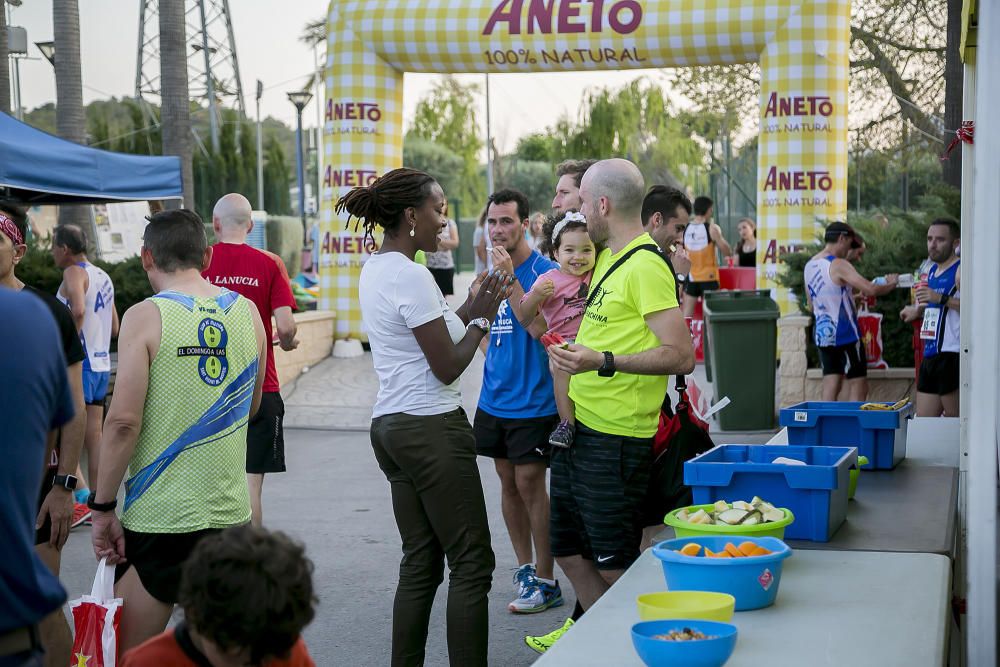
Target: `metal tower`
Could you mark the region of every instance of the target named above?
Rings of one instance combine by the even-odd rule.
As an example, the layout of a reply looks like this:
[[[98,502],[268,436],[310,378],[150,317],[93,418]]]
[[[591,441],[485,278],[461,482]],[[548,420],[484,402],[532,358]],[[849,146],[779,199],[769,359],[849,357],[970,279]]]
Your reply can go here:
[[[228,0],[185,0],[186,31],[188,48],[189,92],[192,99],[207,106],[210,122],[212,147],[217,150],[219,146],[219,106],[237,109],[242,117],[246,116],[243,92]],[[140,9],[135,87],[135,97],[154,104],[159,102],[160,92],[158,0],[140,0]]]

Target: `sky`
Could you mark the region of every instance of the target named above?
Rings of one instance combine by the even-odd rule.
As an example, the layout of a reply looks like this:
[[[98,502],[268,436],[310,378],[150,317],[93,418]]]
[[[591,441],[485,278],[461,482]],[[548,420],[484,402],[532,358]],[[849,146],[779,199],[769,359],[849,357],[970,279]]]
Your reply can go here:
[[[293,126],[296,112],[284,94],[301,86],[314,66],[313,50],[298,39],[306,23],[326,14],[327,0],[229,0],[234,32],[248,114],[253,114],[255,80],[260,79],[266,88],[261,103],[262,116],[273,116]],[[584,92],[592,86],[618,86],[644,75],[666,85],[661,71],[636,70],[621,72],[582,72],[490,75],[492,128],[499,150],[510,151],[520,136],[545,129],[566,112],[575,120]],[[82,70],[84,102],[115,97],[131,97],[134,93],[140,0],[80,0]],[[52,0],[23,0],[22,7],[12,8],[11,25],[23,26],[28,32],[29,58],[21,61],[21,86],[23,105],[27,110],[55,100],[55,83],[53,67],[43,58],[33,43],[52,40]],[[404,116],[408,123],[420,98],[428,92],[439,75],[407,74],[404,79]],[[303,112],[306,125],[316,125],[317,111],[315,101]],[[459,75],[459,80],[483,83],[483,75]],[[479,121],[485,126],[485,100],[480,96]]]

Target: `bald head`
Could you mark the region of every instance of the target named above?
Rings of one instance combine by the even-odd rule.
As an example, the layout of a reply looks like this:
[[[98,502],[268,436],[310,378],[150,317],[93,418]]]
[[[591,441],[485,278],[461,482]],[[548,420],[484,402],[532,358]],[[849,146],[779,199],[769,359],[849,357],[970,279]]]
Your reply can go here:
[[[222,197],[216,204],[213,210],[213,221],[228,226],[240,227],[249,225],[251,221],[252,207],[247,198],[238,193],[231,193]]]
[[[636,165],[625,159],[610,159],[597,162],[586,171],[581,183],[581,189],[586,189],[595,200],[603,198],[607,200],[608,214],[612,217],[632,219],[640,216],[645,187],[642,175]]]

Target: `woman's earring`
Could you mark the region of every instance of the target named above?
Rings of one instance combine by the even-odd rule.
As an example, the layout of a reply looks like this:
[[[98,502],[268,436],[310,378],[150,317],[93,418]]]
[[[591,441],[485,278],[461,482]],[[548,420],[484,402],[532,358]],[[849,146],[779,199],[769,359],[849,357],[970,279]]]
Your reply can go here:
[[[414,237],[415,235],[415,226],[411,226],[411,230],[409,234],[410,237]]]

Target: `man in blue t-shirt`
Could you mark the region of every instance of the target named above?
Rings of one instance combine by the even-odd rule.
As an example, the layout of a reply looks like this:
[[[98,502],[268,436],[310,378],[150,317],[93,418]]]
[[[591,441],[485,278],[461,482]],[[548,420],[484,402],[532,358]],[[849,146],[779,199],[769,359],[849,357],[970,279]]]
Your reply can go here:
[[[39,622],[62,605],[67,596],[56,576],[41,562],[34,548],[37,498],[45,465],[49,432],[73,418],[74,408],[58,332],[52,316],[45,304],[34,296],[0,288],[0,311],[6,317],[0,333],[0,401],[10,419],[5,420],[5,434],[0,440],[0,507],[0,540],[4,546],[4,556],[0,561],[0,663],[40,664],[42,651],[38,629]],[[0,264],[11,251],[13,246],[6,235],[0,235]]]
[[[502,304],[489,334],[482,390],[473,426],[478,454],[493,458],[502,488],[502,511],[519,565],[513,578],[518,597],[507,606],[513,613],[533,613],[562,604],[562,594],[553,572],[553,560],[549,544],[549,500],[546,488],[549,435],[558,421],[547,355],[535,337],[545,332],[544,322],[539,318],[529,331],[520,324],[510,303],[519,304],[524,292],[529,291],[537,278],[557,265],[530,248],[525,237],[529,222],[529,205],[525,194],[505,188],[490,196],[487,211],[487,231],[492,242],[493,264],[496,269],[516,276],[512,294]]]

